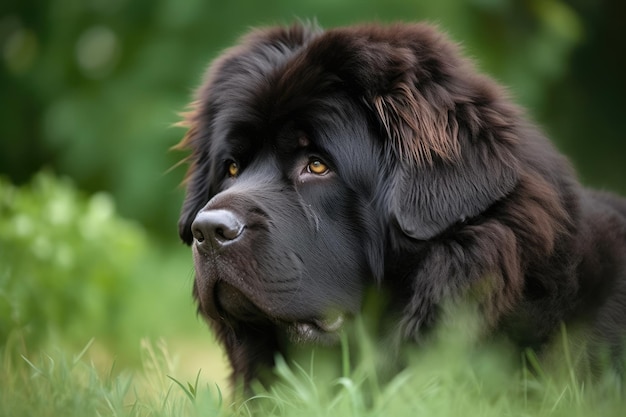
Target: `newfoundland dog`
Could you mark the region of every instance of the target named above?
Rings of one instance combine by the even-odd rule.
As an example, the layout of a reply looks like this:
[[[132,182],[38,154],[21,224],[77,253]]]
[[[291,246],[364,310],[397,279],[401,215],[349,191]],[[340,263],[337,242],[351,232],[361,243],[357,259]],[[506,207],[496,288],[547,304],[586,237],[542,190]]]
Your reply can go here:
[[[521,347],[541,348],[558,332],[561,323],[581,325],[588,329],[589,340],[607,347],[614,356],[619,354],[626,321],[626,199],[581,187],[568,163],[510,100],[498,84],[477,72],[454,44],[435,28],[425,24],[401,24],[386,26],[370,25],[324,30],[308,25],[255,30],[214,61],[183,123],[189,128],[179,147],[189,151],[186,195],[179,223],[180,237],[192,247],[195,269],[194,293],[201,315],[205,317],[228,354],[234,380],[246,384],[274,365],[275,354],[285,354],[288,346],[305,342],[331,344],[361,310],[366,292],[376,291],[387,299],[381,312],[397,342],[418,342],[440,321],[446,305],[471,300],[479,313],[482,335],[505,335]]]

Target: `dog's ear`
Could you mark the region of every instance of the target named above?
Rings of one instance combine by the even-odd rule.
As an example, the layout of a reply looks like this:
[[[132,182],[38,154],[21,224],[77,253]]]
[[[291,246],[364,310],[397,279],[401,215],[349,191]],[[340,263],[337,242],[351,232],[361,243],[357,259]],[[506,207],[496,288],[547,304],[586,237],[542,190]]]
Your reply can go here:
[[[187,173],[183,183],[186,192],[178,223],[179,235],[183,242],[189,245],[193,242],[191,226],[197,214],[208,202],[215,192],[212,180],[212,151],[214,131],[214,120],[220,103],[216,103],[216,97],[223,95],[224,86],[224,77],[230,73],[229,69],[237,57],[245,52],[244,46],[237,46],[226,52],[219,57],[211,64],[206,72],[202,83],[195,93],[195,98],[187,112],[183,113],[183,120],[176,125],[187,129],[183,140],[172,149],[188,152],[188,156],[181,162],[188,165]]]
[[[390,216],[405,235],[417,239],[426,240],[438,235],[456,223],[460,223],[478,216],[496,202],[511,192],[518,182],[517,160],[510,154],[481,143],[473,143],[462,147],[462,154],[459,159],[452,161],[436,160],[430,164],[420,165],[411,160],[398,159],[391,169],[389,192],[386,203]],[[467,140],[483,140],[469,138],[463,128],[459,128],[459,133]]]
[[[430,239],[456,223],[476,216],[510,192],[517,185],[518,169],[515,148],[517,143],[520,117],[517,110],[494,82],[477,74],[471,63],[463,58],[453,43],[431,26],[419,24],[414,26],[369,27],[349,33],[337,31],[334,37],[329,33],[339,64],[329,64],[345,85],[363,98],[373,117],[379,124],[385,140],[383,147],[388,161],[386,206],[391,217],[406,235],[418,239]]]
[[[179,235],[183,242],[189,245],[194,241],[191,230],[191,225],[197,214],[207,203],[212,193],[210,175],[211,166],[208,151],[210,144],[210,126],[203,125],[199,116],[201,110],[199,104],[194,104],[194,109],[184,115],[184,119],[179,125],[188,129],[183,139],[174,149],[189,151],[189,156],[183,162],[187,162],[189,166],[184,183],[186,190],[185,197],[180,214],[178,225]]]

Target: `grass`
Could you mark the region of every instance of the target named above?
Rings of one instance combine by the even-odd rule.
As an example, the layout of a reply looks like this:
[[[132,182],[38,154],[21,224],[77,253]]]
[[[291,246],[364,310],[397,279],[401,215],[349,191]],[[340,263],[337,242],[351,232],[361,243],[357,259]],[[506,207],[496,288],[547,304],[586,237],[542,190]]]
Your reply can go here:
[[[65,352],[43,353],[34,358],[21,357],[17,361],[5,352],[3,368],[0,374],[0,416],[172,416],[197,415],[218,416],[222,407],[218,396],[207,386],[201,387],[197,378],[193,387],[193,398],[180,388],[173,375],[175,371],[172,359],[164,343],[149,343],[144,340],[142,344],[143,368],[118,370],[114,361],[107,369],[102,369],[93,363],[86,360],[86,353],[91,343],[78,355],[69,355]]]
[[[499,348],[468,348],[461,343],[450,343],[410,353],[409,367],[383,384],[371,365],[373,358],[369,358],[354,366],[349,365],[348,349],[343,350],[342,368],[336,370],[340,376],[327,379],[320,370],[329,365],[313,354],[307,364],[288,365],[278,357],[277,370],[278,382],[267,390],[257,387],[255,395],[246,400],[232,401],[227,388],[213,383],[199,368],[191,378],[183,377],[174,357],[164,342],[149,342],[145,340],[141,342],[142,367],[138,369],[116,369],[115,360],[105,369],[87,360],[92,342],[74,356],[61,351],[30,357],[16,357],[5,350],[0,379],[0,416],[7,416],[230,416],[343,416],[347,417],[404,416],[587,416],[622,416],[626,407],[626,402],[619,385],[609,377],[590,382],[577,376],[573,357],[564,343],[564,367],[556,372],[544,372],[532,354],[527,354],[516,363]]]

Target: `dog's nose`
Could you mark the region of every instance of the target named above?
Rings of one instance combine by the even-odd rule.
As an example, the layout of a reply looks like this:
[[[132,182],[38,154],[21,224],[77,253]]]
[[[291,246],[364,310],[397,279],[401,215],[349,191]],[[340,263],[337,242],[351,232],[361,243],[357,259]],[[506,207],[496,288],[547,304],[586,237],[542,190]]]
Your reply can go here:
[[[241,235],[245,228],[244,224],[235,214],[228,210],[220,209],[208,210],[198,213],[191,227],[193,235],[198,244],[203,245],[209,245],[216,244],[220,246],[237,240]]]

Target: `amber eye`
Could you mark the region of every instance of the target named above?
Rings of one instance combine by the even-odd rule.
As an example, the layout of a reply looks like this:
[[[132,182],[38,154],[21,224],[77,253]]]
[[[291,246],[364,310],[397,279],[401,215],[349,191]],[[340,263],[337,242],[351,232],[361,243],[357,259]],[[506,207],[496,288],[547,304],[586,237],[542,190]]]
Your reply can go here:
[[[318,159],[314,159],[309,162],[309,163],[307,167],[307,171],[314,174],[318,175],[322,175],[326,174],[329,170],[328,166]]]
[[[228,173],[230,177],[235,177],[238,175],[239,171],[239,167],[237,163],[235,162],[231,162],[228,166]]]

